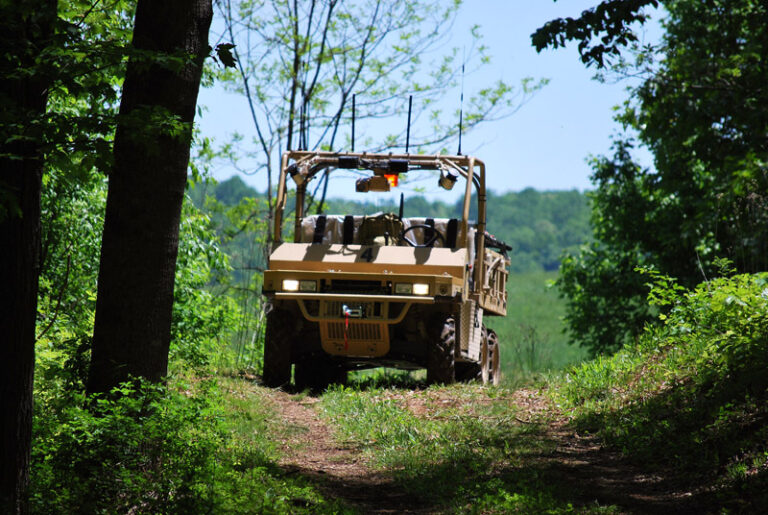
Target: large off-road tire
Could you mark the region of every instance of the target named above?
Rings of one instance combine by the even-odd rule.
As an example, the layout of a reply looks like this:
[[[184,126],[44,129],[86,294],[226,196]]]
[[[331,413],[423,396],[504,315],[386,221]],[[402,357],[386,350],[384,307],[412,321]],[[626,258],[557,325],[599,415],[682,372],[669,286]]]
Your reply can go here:
[[[294,376],[295,387],[299,390],[303,390],[308,389],[314,393],[318,393],[323,391],[331,384],[345,384],[347,379],[347,371],[338,364],[330,359],[319,359],[306,359],[295,363]]]
[[[496,386],[500,384],[501,377],[500,368],[500,347],[497,334],[494,330],[489,330],[487,339],[488,343],[488,382]]]
[[[295,334],[294,329],[295,325],[290,312],[278,309],[273,309],[267,314],[264,347],[264,354],[262,378],[264,385],[274,388],[284,386],[290,382],[291,370],[291,347],[293,338]]]
[[[433,325],[436,329],[435,336],[429,343],[427,358],[427,380],[428,384],[449,384],[454,383],[456,379],[455,370],[455,322],[452,315],[436,319]]]

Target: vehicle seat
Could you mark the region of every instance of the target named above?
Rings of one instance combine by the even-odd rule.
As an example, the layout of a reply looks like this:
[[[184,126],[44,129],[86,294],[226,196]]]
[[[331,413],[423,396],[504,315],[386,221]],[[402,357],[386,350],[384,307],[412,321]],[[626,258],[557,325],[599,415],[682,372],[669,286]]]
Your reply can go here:
[[[443,235],[444,241],[439,238],[435,240],[434,247],[442,247],[457,248],[457,243],[460,223],[456,218],[427,218],[411,217],[403,220],[405,230],[414,225],[425,225],[432,226]],[[421,228],[417,228],[409,232],[407,236],[415,242],[420,243],[425,240],[425,233],[427,229]]]
[[[360,215],[310,215],[302,219],[299,243],[334,244],[360,244],[360,228],[366,216]],[[412,217],[402,219],[404,230],[414,225],[433,225],[446,239],[445,246],[442,240],[437,239],[434,244],[435,248],[446,246],[456,249],[460,224],[456,218],[433,218]],[[425,229],[418,228],[409,232],[409,237],[417,242],[423,242]],[[474,254],[474,242],[476,231],[475,227],[470,224],[468,237],[470,244],[470,252]],[[407,245],[401,242],[400,245]]]
[[[303,218],[301,224],[300,243],[331,244],[359,244],[359,229],[365,216],[339,215],[312,215]]]

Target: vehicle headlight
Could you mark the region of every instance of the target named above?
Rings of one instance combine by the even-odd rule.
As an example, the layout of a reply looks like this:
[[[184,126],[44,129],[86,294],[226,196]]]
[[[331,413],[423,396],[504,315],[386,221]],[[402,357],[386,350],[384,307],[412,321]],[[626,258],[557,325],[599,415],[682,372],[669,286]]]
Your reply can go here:
[[[282,282],[282,289],[285,291],[298,291],[299,289],[299,281],[294,279],[284,279]]]
[[[405,294],[409,295],[413,293],[413,285],[409,283],[396,283],[395,286],[395,293],[398,294]]]
[[[314,280],[300,280],[299,283],[299,291],[306,292],[317,292],[317,282]]]
[[[425,283],[414,283],[413,286],[413,294],[416,295],[428,295],[429,293],[429,284]]]

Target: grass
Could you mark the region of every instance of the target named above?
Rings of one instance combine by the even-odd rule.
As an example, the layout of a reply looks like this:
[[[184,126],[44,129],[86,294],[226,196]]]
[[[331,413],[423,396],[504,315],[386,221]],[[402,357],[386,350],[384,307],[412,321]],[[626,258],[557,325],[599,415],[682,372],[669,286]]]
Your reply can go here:
[[[257,386],[254,382],[235,378],[220,377],[218,381],[220,393],[219,405],[222,412],[225,431],[229,437],[219,454],[220,465],[215,486],[216,490],[216,511],[223,513],[266,513],[283,514],[306,513],[351,513],[350,509],[338,500],[328,499],[311,483],[300,476],[289,474],[277,464],[282,452],[279,448],[275,435],[284,435],[302,431],[303,428],[289,425],[279,417],[270,398],[271,391]]]
[[[343,443],[356,447],[368,456],[372,464],[391,475],[410,495],[440,512],[483,513],[613,513],[615,508],[576,501],[578,496],[573,487],[563,483],[559,475],[551,470],[545,458],[553,451],[553,443],[542,437],[538,423],[522,424],[515,420],[516,410],[509,389],[467,385],[413,390],[393,387],[383,388],[364,383],[332,388],[322,396],[321,404],[324,415]]]
[[[537,373],[559,370],[569,365],[578,363],[587,358],[586,350],[570,344],[567,337],[563,332],[564,325],[562,319],[565,313],[565,302],[559,296],[554,286],[548,286],[549,282],[556,278],[557,272],[534,272],[523,274],[514,274],[510,276],[508,283],[507,317],[485,317],[484,322],[498,333],[501,341],[501,367],[508,385],[524,383]]]
[[[551,390],[555,401],[571,412],[576,430],[595,432],[607,444],[622,451],[627,457],[646,468],[666,471],[688,484],[704,504],[720,506],[726,511],[768,512],[768,337],[768,274],[714,280],[678,297],[662,328],[648,329],[636,344],[609,358],[599,358],[570,370]],[[656,292],[658,298],[670,298],[663,292]]]

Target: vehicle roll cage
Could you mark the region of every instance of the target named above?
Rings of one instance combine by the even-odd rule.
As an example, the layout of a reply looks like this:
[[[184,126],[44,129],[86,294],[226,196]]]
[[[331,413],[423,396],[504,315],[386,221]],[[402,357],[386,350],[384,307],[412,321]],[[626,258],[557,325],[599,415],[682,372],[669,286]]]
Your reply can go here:
[[[374,176],[380,176],[429,170],[438,171],[445,176],[451,176],[454,182],[459,175],[466,180],[459,237],[460,246],[467,246],[470,205],[473,184],[477,192],[478,206],[476,227],[479,235],[484,235],[486,228],[486,209],[485,164],[473,156],[452,155],[384,154],[320,152],[308,151],[287,151],[282,156],[274,219],[273,240],[275,244],[282,242],[282,231],[283,215],[287,199],[287,178],[291,177],[296,185],[296,203],[295,234],[299,233],[301,220],[304,216],[304,205],[307,185],[317,174],[330,169],[351,169],[372,171]],[[482,256],[484,251],[485,237],[478,237],[477,242],[476,256]]]

